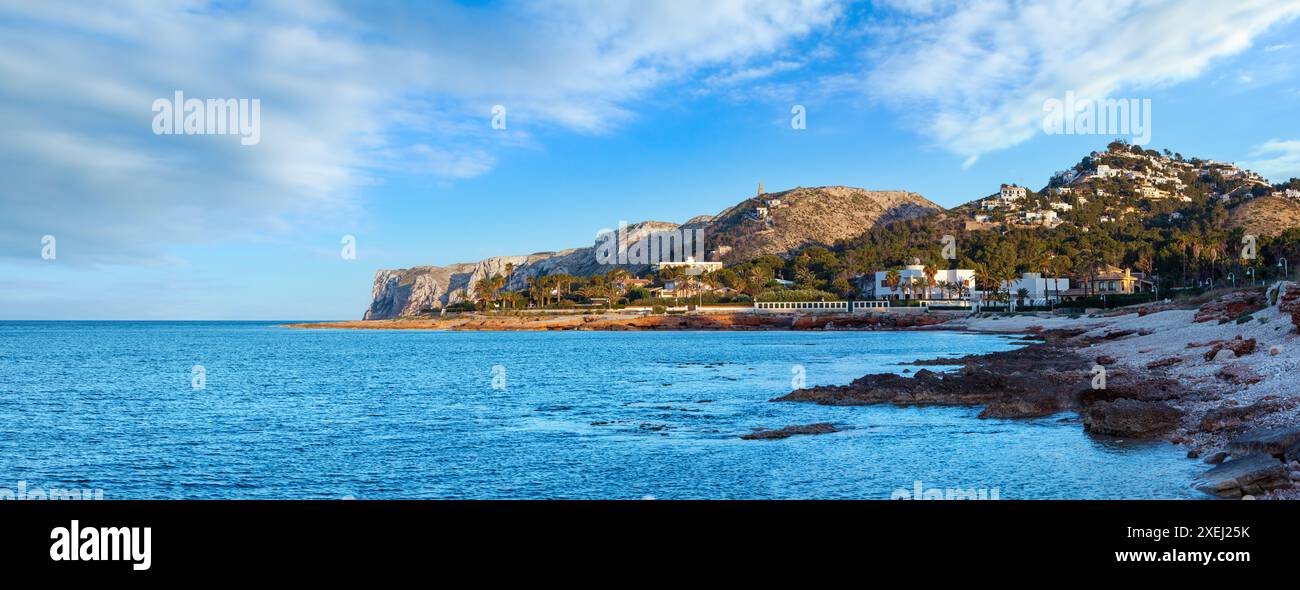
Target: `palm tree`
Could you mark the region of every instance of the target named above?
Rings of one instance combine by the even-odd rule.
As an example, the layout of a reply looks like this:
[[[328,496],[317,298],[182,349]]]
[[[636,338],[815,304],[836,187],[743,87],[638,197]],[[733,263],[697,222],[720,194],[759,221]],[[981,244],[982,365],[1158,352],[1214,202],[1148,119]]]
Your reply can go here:
[[[526,278],[526,284],[527,290],[531,304],[540,306],[544,296],[544,291],[541,285],[541,281],[536,278]]]
[[[622,287],[624,281],[626,281],[630,276],[630,274],[627,270],[617,266],[606,273],[606,279],[611,286],[615,286]]]
[[[474,288],[474,296],[477,301],[489,305],[494,295],[494,280],[490,277],[483,277],[476,282]]]
[[[1007,265],[1000,268],[997,275],[1000,289],[1005,292],[1008,305],[1010,307],[1011,295],[1011,289],[1017,277],[1015,266]]]
[[[929,299],[933,288],[936,284],[935,277],[937,275],[938,269],[932,265],[928,264],[923,268],[923,273],[925,277],[925,298]]]
[[[974,276],[981,292],[981,301],[987,298],[989,287],[994,281],[994,274],[990,269],[988,265],[984,263],[975,263]]]
[[[756,301],[765,288],[767,284],[771,279],[770,271],[763,267],[755,266],[749,269],[744,278],[744,293],[749,295]]]
[[[892,292],[896,292],[901,280],[901,276],[898,270],[894,269],[890,269],[886,273],[884,281],[886,285],[890,288]],[[895,293],[895,299],[897,299],[897,294]]]
[[[1049,269],[1052,276],[1051,290],[1056,292],[1057,299],[1061,297],[1058,281],[1061,275],[1069,271],[1070,265],[1070,260],[1063,256],[1055,256],[1050,259]]]

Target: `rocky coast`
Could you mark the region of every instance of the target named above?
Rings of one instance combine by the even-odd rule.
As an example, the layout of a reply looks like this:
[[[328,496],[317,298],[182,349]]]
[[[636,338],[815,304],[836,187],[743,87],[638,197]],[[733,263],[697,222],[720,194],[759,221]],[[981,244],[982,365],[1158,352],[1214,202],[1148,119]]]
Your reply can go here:
[[[866,375],[847,385],[799,389],[771,401],[847,405],[880,404],[981,406],[981,418],[1029,418],[1076,412],[1084,429],[1098,436],[1160,440],[1187,447],[1189,457],[1203,459],[1208,470],[1189,485],[1219,497],[1300,498],[1300,343],[1300,286],[1287,282],[1268,289],[1235,291],[1191,309],[1159,304],[1076,318],[1032,315],[971,317],[943,324],[941,328],[1036,335],[1042,341],[1016,350],[961,358],[919,359],[914,365],[959,365],[958,369],[942,373],[923,368],[909,377],[891,373]]]

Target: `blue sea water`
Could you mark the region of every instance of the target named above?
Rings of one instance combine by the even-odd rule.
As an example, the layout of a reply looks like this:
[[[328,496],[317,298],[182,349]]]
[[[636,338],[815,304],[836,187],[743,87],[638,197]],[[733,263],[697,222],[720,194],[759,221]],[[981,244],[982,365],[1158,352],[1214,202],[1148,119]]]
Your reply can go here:
[[[410,498],[578,498],[623,499],[752,498],[887,499],[895,489],[996,489],[1001,498],[1197,498],[1187,483],[1201,467],[1172,444],[1119,441],[1085,434],[1073,413],[1032,420],[980,420],[977,408],[830,407],[766,401],[788,392],[800,367],[808,385],[842,384],[869,372],[901,371],[900,361],[1001,350],[1015,346],[1007,337],[941,332],[481,332],[296,330],[265,322],[0,322],[0,487],[98,488],[107,499]],[[738,439],[753,429],[831,421],[842,432],[769,441]],[[202,365],[204,388],[194,388],[194,365]]]

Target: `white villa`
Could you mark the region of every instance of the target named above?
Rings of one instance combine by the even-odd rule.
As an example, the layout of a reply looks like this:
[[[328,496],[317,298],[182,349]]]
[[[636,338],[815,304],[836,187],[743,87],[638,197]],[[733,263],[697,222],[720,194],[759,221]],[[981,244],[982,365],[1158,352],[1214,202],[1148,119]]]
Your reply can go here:
[[[897,271],[901,280],[896,287],[891,287],[887,281],[888,271],[878,271],[871,275],[859,276],[859,287],[865,296],[878,300],[890,299],[895,300],[951,300],[955,298],[964,301],[979,302],[982,294],[975,277],[975,271],[970,269],[940,269],[934,276],[935,286],[926,288],[927,279],[923,265],[913,264]],[[1071,288],[1068,278],[1045,278],[1039,273],[1023,273],[1021,278],[1000,285],[999,289],[1009,292],[1013,300],[1019,301],[1019,290],[1026,289],[1025,305],[1043,305],[1052,300],[1059,301],[1063,293]],[[950,285],[960,285],[964,287],[961,293],[954,293]],[[942,286],[946,283],[950,286],[946,292]],[[870,284],[862,283],[870,277]]]
[[[657,272],[666,268],[682,268],[689,274],[699,274],[721,270],[724,266],[724,262],[717,262],[697,261],[692,257],[687,257],[685,261],[663,261],[654,265],[653,270]]]
[[[914,264],[899,270],[900,280],[896,287],[890,287],[887,281],[888,271],[876,271],[869,284],[862,284],[862,280],[871,275],[863,275],[860,279],[859,289],[875,299],[950,299],[952,292],[944,293],[939,285],[948,284],[959,284],[970,290],[974,289],[974,271],[969,269],[948,269],[938,270],[934,277],[936,286],[926,288],[927,278],[924,265]]]
[[[998,194],[983,201],[982,206],[985,210],[991,210],[1001,208],[1011,208],[1015,206],[1017,202],[1024,199],[1027,195],[1027,189],[1018,185],[1002,184]]]

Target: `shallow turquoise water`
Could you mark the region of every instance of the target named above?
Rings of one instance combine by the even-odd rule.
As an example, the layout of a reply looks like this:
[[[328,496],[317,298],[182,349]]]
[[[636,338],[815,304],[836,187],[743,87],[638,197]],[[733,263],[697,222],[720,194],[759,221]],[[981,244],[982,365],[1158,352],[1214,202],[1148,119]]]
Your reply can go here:
[[[1010,349],[1009,338],[944,332],[474,332],[289,330],[266,322],[0,322],[0,486],[100,488],[106,498],[786,498],[887,498],[898,488],[997,489],[1001,498],[1201,498],[1187,484],[1200,465],[1168,443],[1130,443],[1086,435],[1072,413],[1034,420],[979,420],[977,408],[827,407],[766,401],[789,391],[797,364],[809,385],[845,383],[868,372],[901,371],[898,361]],[[834,422],[843,432],[773,441],[740,441],[752,428]],[[193,365],[204,366],[205,388],[192,388]]]

